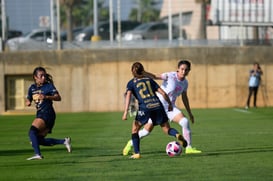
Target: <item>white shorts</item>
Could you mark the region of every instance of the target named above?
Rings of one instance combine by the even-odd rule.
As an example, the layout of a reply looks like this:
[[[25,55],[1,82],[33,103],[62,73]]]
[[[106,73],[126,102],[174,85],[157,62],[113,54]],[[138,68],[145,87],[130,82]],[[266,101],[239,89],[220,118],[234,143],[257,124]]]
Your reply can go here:
[[[177,115],[181,113],[181,110],[174,106],[172,111],[168,111],[168,110],[169,109],[165,110],[169,119],[170,122],[172,122],[173,118]]]
[[[174,106],[172,111],[168,111],[168,106],[166,110],[166,108],[164,105],[165,112],[167,113],[167,116],[170,122],[172,122],[173,118],[180,113],[181,113],[181,110],[179,109],[175,106]],[[152,120],[150,119],[149,118],[148,123],[152,123]]]

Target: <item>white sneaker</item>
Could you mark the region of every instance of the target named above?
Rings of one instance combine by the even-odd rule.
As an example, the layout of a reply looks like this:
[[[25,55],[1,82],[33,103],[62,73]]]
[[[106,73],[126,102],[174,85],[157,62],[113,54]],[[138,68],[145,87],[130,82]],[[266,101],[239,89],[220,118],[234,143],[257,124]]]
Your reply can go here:
[[[68,137],[66,138],[65,139],[65,140],[64,144],[67,149],[67,150],[70,154],[72,151],[71,143],[71,139],[72,138]]]
[[[26,159],[28,160],[39,160],[43,159],[43,156],[39,155],[35,155],[29,158]]]

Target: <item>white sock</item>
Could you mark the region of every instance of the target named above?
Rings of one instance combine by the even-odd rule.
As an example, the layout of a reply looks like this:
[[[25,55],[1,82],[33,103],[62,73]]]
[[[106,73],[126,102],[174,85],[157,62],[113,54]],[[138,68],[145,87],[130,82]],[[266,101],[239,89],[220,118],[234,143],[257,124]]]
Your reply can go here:
[[[188,145],[187,147],[191,147],[191,132],[189,122],[187,118],[185,117],[184,117],[179,121],[179,125],[182,127],[182,131],[184,139],[187,141]]]
[[[149,135],[151,133],[149,131],[144,128],[140,130],[138,134],[139,134],[139,137],[140,139],[144,137]],[[131,139],[130,142],[132,146],[133,144],[132,140]]]
[[[139,138],[142,139],[144,137],[149,135],[151,133],[149,131],[144,128],[140,130],[138,134],[139,134]]]

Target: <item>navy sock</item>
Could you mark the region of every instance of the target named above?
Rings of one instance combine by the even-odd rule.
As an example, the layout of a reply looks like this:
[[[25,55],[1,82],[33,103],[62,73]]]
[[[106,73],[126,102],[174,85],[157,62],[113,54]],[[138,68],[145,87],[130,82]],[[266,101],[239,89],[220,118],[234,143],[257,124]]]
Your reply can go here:
[[[140,141],[138,133],[134,133],[133,135],[132,133],[132,140],[134,148],[134,151],[136,154],[140,152]]]
[[[172,136],[176,137],[176,134],[180,134],[179,133],[176,129],[172,128],[171,127],[168,131],[168,133],[171,137]]]
[[[29,136],[32,146],[34,150],[34,153],[38,155],[42,155],[41,154],[39,146],[38,135],[37,137],[38,133],[38,129],[36,127],[32,126],[31,127],[29,131]]]
[[[49,138],[39,137],[39,144],[45,146],[52,146],[58,144],[64,144],[65,140],[63,139],[59,139]]]

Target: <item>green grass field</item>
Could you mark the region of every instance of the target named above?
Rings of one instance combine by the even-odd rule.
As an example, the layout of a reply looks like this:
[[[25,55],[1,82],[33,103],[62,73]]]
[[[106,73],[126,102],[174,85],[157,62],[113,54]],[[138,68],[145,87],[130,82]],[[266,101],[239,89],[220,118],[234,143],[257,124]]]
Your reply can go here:
[[[150,136],[143,139],[141,143],[142,158],[138,160],[131,160],[121,154],[123,148],[130,136],[132,118],[125,121],[121,120],[122,113],[58,113],[54,131],[49,137],[62,138],[68,136],[72,137],[73,151],[70,155],[62,145],[57,145],[53,147],[40,147],[45,159],[28,161],[26,159],[34,154],[28,139],[28,130],[34,116],[30,115],[0,116],[0,180],[6,181],[11,180],[67,180],[118,181],[151,180],[162,181],[170,180],[174,181],[183,180],[191,181],[196,180],[218,181],[223,180],[229,181],[256,180],[260,181],[273,180],[273,113],[272,108],[260,108],[247,111],[242,109],[229,108],[225,109],[193,109],[196,121],[192,128],[193,145],[202,150],[203,154],[193,155],[183,155],[173,158],[168,157],[165,152],[165,147],[168,142],[176,139],[169,136],[164,135],[160,127],[156,127]],[[180,128],[175,124],[170,125],[176,128],[181,132]]]

